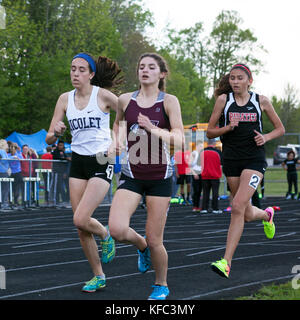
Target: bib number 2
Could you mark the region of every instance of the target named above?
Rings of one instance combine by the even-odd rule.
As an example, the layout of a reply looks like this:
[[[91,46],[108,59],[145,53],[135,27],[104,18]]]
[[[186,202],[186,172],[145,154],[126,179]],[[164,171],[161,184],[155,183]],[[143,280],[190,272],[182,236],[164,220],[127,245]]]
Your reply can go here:
[[[258,175],[254,174],[253,174],[250,179],[249,186],[256,190],[259,184],[261,179]]]

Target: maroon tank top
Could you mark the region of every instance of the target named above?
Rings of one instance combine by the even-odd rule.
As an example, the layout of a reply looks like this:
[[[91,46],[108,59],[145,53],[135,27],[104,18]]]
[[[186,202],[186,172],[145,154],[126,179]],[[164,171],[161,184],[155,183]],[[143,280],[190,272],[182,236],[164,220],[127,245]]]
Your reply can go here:
[[[153,106],[148,108],[143,108],[138,105],[136,99],[140,91],[133,92],[133,94],[125,111],[125,120],[127,123],[127,161],[122,166],[122,173],[129,177],[144,180],[156,180],[169,178],[172,174],[172,168],[170,160],[169,146],[159,138],[139,126],[137,120],[139,113],[147,116],[154,125],[162,129],[166,129],[170,132],[170,123],[164,108],[164,101],[165,93],[160,91],[157,100]]]

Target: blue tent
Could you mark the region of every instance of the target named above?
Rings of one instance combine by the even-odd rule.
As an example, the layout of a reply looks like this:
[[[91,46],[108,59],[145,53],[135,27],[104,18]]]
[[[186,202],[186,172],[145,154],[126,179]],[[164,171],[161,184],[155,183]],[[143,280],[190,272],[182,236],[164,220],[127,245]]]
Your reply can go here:
[[[17,143],[21,148],[23,144],[27,144],[28,146],[36,151],[38,155],[42,155],[42,154],[46,153],[46,147],[48,146],[45,140],[47,132],[44,128],[42,130],[30,135],[14,132],[6,138],[5,139],[5,140],[10,141]],[[71,151],[70,144],[66,143],[65,144],[66,153],[71,153]]]

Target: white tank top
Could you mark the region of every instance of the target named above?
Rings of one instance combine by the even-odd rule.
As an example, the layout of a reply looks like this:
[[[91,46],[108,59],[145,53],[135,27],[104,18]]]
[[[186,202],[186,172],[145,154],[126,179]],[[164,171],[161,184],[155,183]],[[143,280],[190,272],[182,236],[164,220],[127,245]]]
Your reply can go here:
[[[77,109],[74,102],[76,88],[68,93],[68,105],[66,115],[69,123],[72,136],[71,149],[74,152],[81,155],[94,155],[100,152],[107,151],[111,142],[110,127],[110,113],[105,113],[98,107],[97,98],[99,87],[94,86],[87,106],[81,110]]]

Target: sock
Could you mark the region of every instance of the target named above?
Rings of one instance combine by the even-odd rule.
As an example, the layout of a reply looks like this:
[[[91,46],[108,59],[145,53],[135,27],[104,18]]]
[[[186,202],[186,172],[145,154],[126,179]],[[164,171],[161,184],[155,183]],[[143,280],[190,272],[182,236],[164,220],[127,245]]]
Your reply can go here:
[[[105,280],[105,275],[97,275],[96,277],[99,279]]]
[[[107,235],[104,239],[103,241],[107,241],[109,239],[110,235],[109,229],[108,231],[107,229],[108,234]]]
[[[270,222],[271,218],[271,213],[270,212],[265,210],[267,212],[269,219],[268,217],[268,222]]]

